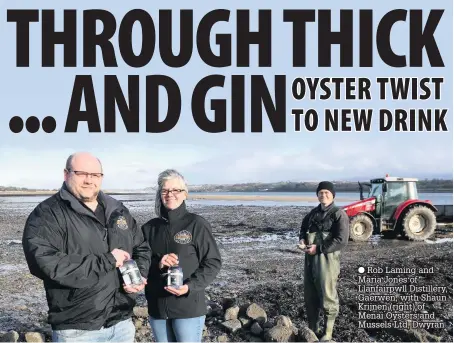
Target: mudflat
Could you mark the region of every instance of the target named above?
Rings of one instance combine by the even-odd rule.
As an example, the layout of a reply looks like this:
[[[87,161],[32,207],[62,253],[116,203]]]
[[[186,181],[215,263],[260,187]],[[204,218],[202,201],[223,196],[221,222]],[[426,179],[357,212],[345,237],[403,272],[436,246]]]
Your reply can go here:
[[[375,234],[368,242],[356,243],[350,242],[341,255],[341,269],[338,284],[340,309],[334,332],[334,341],[453,341],[452,314],[453,261],[452,227],[440,226],[434,237],[425,242],[413,242],[398,238],[386,240]],[[217,206],[193,205],[188,203],[189,210],[205,217],[211,225],[222,255],[223,263],[221,272],[207,290],[211,308],[224,307],[226,303],[234,303],[240,306],[255,303],[262,307],[268,315],[268,321],[273,323],[278,315],[287,315],[299,330],[307,325],[307,317],[304,305],[303,287],[304,255],[297,247],[299,228],[303,217],[312,207],[290,206]],[[51,332],[47,320],[47,304],[42,281],[29,274],[22,251],[21,239],[23,227],[27,217],[36,205],[31,198],[29,202],[10,203],[0,202],[0,331],[14,330],[22,334],[31,331],[42,332],[48,340]],[[203,341],[217,341],[219,336],[227,335],[229,341],[250,341],[252,337],[249,330],[241,328],[234,333],[226,331],[222,324],[222,315],[215,316],[210,309],[206,321],[207,330]],[[388,275],[394,278],[407,278],[405,282],[390,285],[384,284],[373,293],[363,292],[364,278],[360,279],[361,275],[386,279],[385,273],[367,274],[367,271],[384,271],[399,268],[413,271],[423,267],[428,273],[416,272],[417,280],[411,282],[409,273],[395,273]],[[424,326],[413,329],[398,327],[398,323],[407,322],[402,317],[406,312],[432,316],[436,319],[413,321],[442,323],[443,327]],[[126,205],[141,226],[153,216],[151,203],[144,206],[144,202],[128,201]],[[389,308],[390,316],[397,319],[393,327],[367,327],[366,323],[393,322],[392,319],[370,319],[372,315],[379,312],[364,305],[390,305],[397,305]],[[422,304],[423,308],[407,309],[403,306],[410,302],[406,297],[411,285],[434,290],[431,286],[444,287],[445,293],[423,292],[415,293],[418,298],[411,301]],[[136,341],[151,341],[152,337],[146,319],[141,319],[136,336]],[[143,295],[138,296],[138,306],[146,306],[146,301]],[[396,302],[381,299],[385,296],[393,296]],[[368,302],[360,300],[373,295],[374,299]],[[364,274],[359,273],[360,266],[367,270]],[[431,297],[422,297],[426,293]]]

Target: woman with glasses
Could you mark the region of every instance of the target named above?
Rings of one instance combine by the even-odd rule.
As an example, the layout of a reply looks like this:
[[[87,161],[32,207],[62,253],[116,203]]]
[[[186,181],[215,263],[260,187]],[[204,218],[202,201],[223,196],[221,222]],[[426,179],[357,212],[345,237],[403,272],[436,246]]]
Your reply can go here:
[[[205,289],[215,278],[221,267],[221,257],[209,224],[203,217],[187,211],[185,202],[188,192],[186,183],[182,175],[174,170],[166,170],[158,175],[158,188],[156,193],[155,210],[157,217],[144,224],[142,228],[145,237],[150,245],[152,253],[152,260],[145,292],[148,303],[149,320],[156,342],[201,342],[207,307],[205,301]],[[182,268],[183,276],[183,286],[172,287],[167,285],[167,275],[170,268],[177,265]]]

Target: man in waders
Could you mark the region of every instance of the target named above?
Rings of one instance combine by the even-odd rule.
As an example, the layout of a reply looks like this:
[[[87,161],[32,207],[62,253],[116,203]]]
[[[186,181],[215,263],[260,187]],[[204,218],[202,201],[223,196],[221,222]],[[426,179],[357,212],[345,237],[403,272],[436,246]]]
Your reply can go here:
[[[335,206],[334,201],[335,193],[334,186],[331,182],[323,181],[318,186],[316,191],[320,204],[304,217],[301,227],[299,247],[305,251],[304,288],[304,295],[309,327],[319,337],[321,341],[331,341],[334,323],[339,311],[339,304],[336,286],[340,268],[340,252],[347,244],[349,236],[349,218],[343,210]],[[320,310],[323,310],[325,327],[323,331],[319,326]]]

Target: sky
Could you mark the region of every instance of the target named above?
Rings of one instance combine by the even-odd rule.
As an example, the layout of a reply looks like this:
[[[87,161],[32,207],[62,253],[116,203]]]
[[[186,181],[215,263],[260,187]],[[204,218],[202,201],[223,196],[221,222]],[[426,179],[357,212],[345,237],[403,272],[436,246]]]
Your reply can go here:
[[[153,186],[160,171],[169,168],[180,170],[190,184],[294,181],[348,180],[368,179],[385,175],[426,178],[452,178],[453,170],[452,98],[453,58],[452,1],[410,1],[388,2],[373,2],[364,7],[364,1],[322,1],[318,2],[286,1],[231,1],[219,4],[200,1],[159,3],[146,1],[123,2],[97,1],[95,6],[92,1],[42,1],[39,6],[36,1],[24,0],[19,3],[14,1],[0,1],[0,39],[2,50],[0,57],[0,94],[1,106],[0,127],[0,185],[34,188],[56,188],[61,185],[66,158],[75,151],[89,151],[101,159],[105,173],[104,188],[135,189]],[[374,32],[381,18],[394,8],[423,9],[424,24],[430,9],[446,9],[435,32],[435,40],[445,64],[443,68],[430,67],[427,55],[423,53],[423,67],[392,68],[382,61],[374,45],[373,68],[358,68],[359,30],[359,9],[374,9]],[[116,133],[89,133],[86,123],[80,123],[76,133],[64,133],[75,75],[92,75],[102,130],[104,132],[104,75],[117,75],[123,90],[127,92],[127,75],[140,75],[140,133],[126,132],[118,112]],[[373,81],[378,77],[444,77],[440,100],[379,100],[377,86],[372,82],[372,100],[294,100],[291,91],[292,81],[298,77],[367,77]],[[175,53],[179,48],[179,8],[193,9],[195,37],[199,20],[211,10],[222,8],[231,10],[229,21],[215,24],[211,37],[211,44],[214,54],[219,51],[214,34],[230,33],[232,41],[232,67],[219,68],[207,66],[199,57],[196,46],[188,64],[180,68],[170,68],[162,62],[159,52],[159,9],[173,9],[173,46]],[[332,30],[339,30],[339,9],[353,9],[354,67],[339,67],[339,47],[332,47],[332,67],[317,67],[317,23],[309,23],[306,31],[307,67],[292,67],[292,25],[282,21],[282,9],[324,9],[331,8]],[[20,9],[55,9],[56,30],[63,29],[63,9],[77,9],[77,67],[63,68],[63,48],[56,47],[55,68],[41,67],[41,20],[30,25],[30,67],[16,67],[16,24],[7,21],[7,10]],[[145,98],[145,76],[155,74],[167,75],[177,81],[182,97],[182,108],[179,121],[173,129],[164,133],[146,133],[145,105],[154,99]],[[123,16],[134,7],[149,11],[154,21],[157,38],[153,59],[143,68],[132,68],[122,60],[118,44],[118,32]],[[250,75],[263,75],[274,98],[274,75],[286,75],[286,133],[274,133],[263,110],[263,133],[252,133],[250,122]],[[83,48],[83,9],[106,9],[116,16],[117,30],[112,38],[119,67],[103,67],[99,49],[96,68],[84,68],[82,64]],[[291,108],[314,108],[322,115],[325,108],[370,108],[374,110],[371,132],[324,132],[322,121],[318,130],[295,132]],[[257,47],[250,48],[250,67],[236,67],[236,9],[250,8],[251,30],[257,30],[259,9],[272,9],[272,67],[258,67]],[[379,132],[378,127],[378,112],[379,108],[447,108],[446,122],[449,132]],[[191,97],[195,86],[202,78],[214,74],[226,75],[225,87],[210,90],[206,102],[207,117],[213,119],[209,101],[213,99],[227,99],[227,131],[220,133],[206,133],[195,124],[191,110]],[[245,95],[246,133],[231,133],[231,76],[240,74],[246,77]],[[43,118],[50,115],[56,119],[57,127],[53,133],[10,132],[9,121],[14,116]],[[409,54],[409,20],[395,24],[391,34],[391,46],[397,54]],[[141,30],[135,26],[133,44],[136,52],[140,50]],[[160,119],[165,115],[167,100],[161,93]]]

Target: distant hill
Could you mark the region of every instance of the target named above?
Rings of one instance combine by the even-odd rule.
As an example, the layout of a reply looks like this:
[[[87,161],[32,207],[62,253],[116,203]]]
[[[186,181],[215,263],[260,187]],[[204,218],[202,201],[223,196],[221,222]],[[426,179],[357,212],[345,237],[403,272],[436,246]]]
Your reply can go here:
[[[49,191],[57,191],[57,189],[37,189],[22,187],[4,186],[0,186],[0,192],[6,192],[4,191],[13,192],[20,192],[20,191],[25,192],[34,191],[32,192]]]
[[[189,191],[194,192],[315,192],[319,182],[289,182],[265,183],[248,183],[236,184],[214,185],[193,185],[189,186]],[[427,179],[418,181],[418,192],[453,192],[453,180],[439,179]],[[359,190],[358,182],[346,181],[333,181],[336,187],[336,191],[341,192],[358,192]],[[369,180],[364,180],[360,182],[369,182]]]
[[[290,181],[282,182],[268,183],[250,183],[228,184],[215,184],[193,185],[188,186],[190,192],[315,192],[319,181],[296,182]],[[418,192],[453,192],[453,179],[420,179],[418,183]],[[359,192],[358,183],[351,181],[333,181],[338,192]],[[57,189],[36,189],[21,187],[14,187],[0,186],[0,192],[44,192],[57,191]],[[156,187],[152,186],[139,190],[122,190],[114,189],[104,191],[109,194],[124,193],[155,193]],[[369,180],[361,180],[361,182],[369,182]]]

